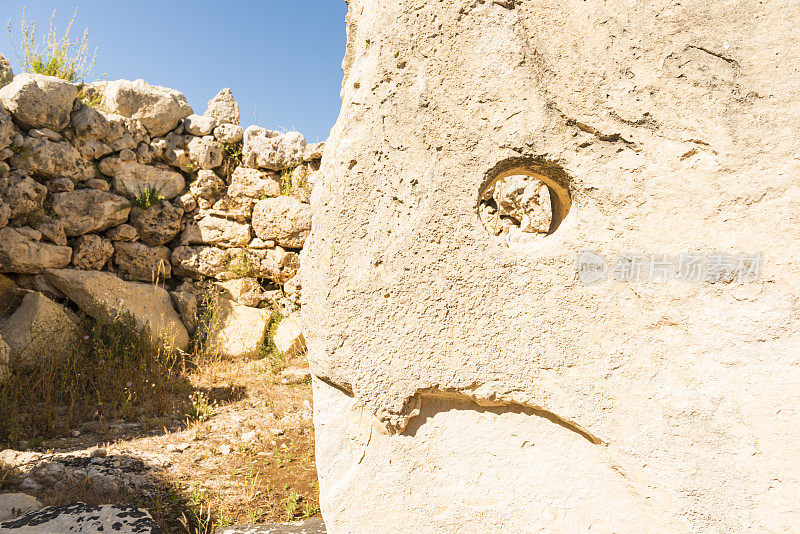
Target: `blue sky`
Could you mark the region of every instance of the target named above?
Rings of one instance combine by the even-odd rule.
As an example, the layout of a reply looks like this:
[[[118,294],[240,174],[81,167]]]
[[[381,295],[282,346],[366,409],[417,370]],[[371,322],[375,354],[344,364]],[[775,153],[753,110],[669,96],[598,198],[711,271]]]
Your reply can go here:
[[[95,73],[105,73],[107,79],[143,79],[151,83],[171,87],[183,92],[196,113],[203,114],[209,99],[223,87],[230,87],[240,106],[242,126],[257,124],[271,129],[301,131],[309,142],[325,140],[335,121],[340,107],[341,61],[345,50],[345,0],[248,0],[223,2],[219,0],[169,1],[138,0],[125,2],[114,0],[78,0],[74,2],[51,0],[34,0],[27,2],[0,1],[0,11],[4,23],[11,17],[15,46],[19,49],[19,24],[24,4],[28,19],[36,18],[38,35],[46,35],[51,12],[56,9],[55,23],[61,35],[76,5],[79,11],[72,32],[77,39],[88,25],[90,45],[99,49]],[[6,31],[0,42],[0,52],[10,60],[16,74],[20,71]]]

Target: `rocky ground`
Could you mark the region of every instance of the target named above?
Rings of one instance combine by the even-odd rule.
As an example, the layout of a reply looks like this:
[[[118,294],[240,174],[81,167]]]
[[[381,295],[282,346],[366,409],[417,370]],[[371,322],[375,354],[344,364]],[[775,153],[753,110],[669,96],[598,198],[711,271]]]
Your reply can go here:
[[[165,532],[213,532],[213,528],[242,523],[254,524],[298,520],[318,515],[317,482],[313,451],[312,402],[307,370],[297,368],[275,375],[265,360],[215,361],[187,375],[192,390],[172,399],[173,408],[165,418],[144,417],[109,420],[90,419],[63,434],[38,442],[22,442],[0,452],[2,492],[22,492],[34,496],[45,506],[82,502],[89,504],[130,504],[146,509]]]

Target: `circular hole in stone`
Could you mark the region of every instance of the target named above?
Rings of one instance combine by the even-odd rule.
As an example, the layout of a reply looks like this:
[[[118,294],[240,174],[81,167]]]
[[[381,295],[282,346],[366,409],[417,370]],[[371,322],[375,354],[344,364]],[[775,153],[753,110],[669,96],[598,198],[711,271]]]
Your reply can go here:
[[[478,215],[488,233],[498,237],[509,243],[528,243],[537,241],[551,234],[557,229],[569,210],[571,202],[566,185],[566,176],[560,168],[551,164],[532,163],[527,165],[513,165],[512,162],[498,164],[489,174],[486,184],[481,188],[478,205]]]

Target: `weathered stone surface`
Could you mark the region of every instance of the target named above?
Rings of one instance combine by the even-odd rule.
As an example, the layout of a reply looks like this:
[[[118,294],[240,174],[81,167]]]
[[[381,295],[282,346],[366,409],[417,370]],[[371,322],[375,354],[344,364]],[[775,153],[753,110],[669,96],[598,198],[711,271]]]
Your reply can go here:
[[[797,521],[800,355],[800,274],[796,267],[799,190],[794,127],[800,117],[799,40],[780,22],[800,16],[796,2],[658,5],[615,1],[390,2],[352,0],[341,115],[326,144],[320,177],[312,195],[315,226],[303,252],[303,314],[312,372],[325,380],[315,381],[315,435],[322,508],[331,531],[484,532],[709,532],[792,531]],[[623,252],[678,255],[683,251],[763,253],[762,280],[751,284],[611,281],[587,287],[575,279],[575,259],[583,249],[595,249],[611,261]],[[555,232],[526,246],[504,243],[486,232],[475,211],[483,188],[499,173],[517,167],[564,185],[573,204]]]
[[[224,156],[224,151],[223,146],[212,137],[208,136],[206,137],[196,137],[189,141],[187,147],[189,158],[196,169],[212,169],[218,167],[222,164]]]
[[[296,357],[306,352],[306,346],[301,324],[298,317],[293,316],[286,318],[280,322],[273,338],[275,345],[284,355],[288,360]]]
[[[0,523],[0,531],[16,534],[49,534],[73,532],[80,533],[114,532],[121,534],[161,534],[161,530],[146,510],[129,505],[111,504],[92,506],[80,503],[49,507]]]
[[[46,178],[68,178],[76,182],[87,180],[95,176],[95,171],[91,164],[71,145],[66,142],[53,142],[43,138],[25,137],[21,143],[14,146],[14,154],[9,161],[15,169]]]
[[[8,60],[4,56],[0,55],[0,88],[6,85],[12,81],[14,77],[14,74],[11,66]]]
[[[67,270],[46,270],[45,277],[87,314],[97,320],[113,320],[121,314],[131,314],[139,328],[149,328],[153,343],[172,346],[185,351],[188,346],[189,340],[188,334],[172,304],[168,293],[160,287],[149,284],[125,281],[110,273],[93,271]]]
[[[67,246],[67,239],[64,227],[64,223],[60,219],[51,216],[45,215],[35,224],[35,230],[41,233],[43,238],[57,245],[63,246]]]
[[[22,127],[26,129],[37,128],[46,128],[58,132],[64,129],[69,123],[70,114],[78,91],[76,86],[64,80],[54,77],[35,74],[23,73],[18,75],[8,84],[0,88],[0,101]]]
[[[81,189],[73,191],[53,194],[52,209],[64,224],[64,230],[67,236],[78,236],[86,233],[102,231],[126,222],[131,209],[130,201],[122,196],[94,189]]]
[[[190,335],[196,330],[198,323],[198,300],[197,289],[191,281],[186,281],[174,291],[170,291],[173,303]]]
[[[183,121],[184,133],[197,136],[204,136],[211,135],[218,123],[215,117],[192,114],[185,118]]]
[[[226,357],[240,357],[254,355],[262,338],[265,327],[271,313],[271,310],[248,307],[238,304],[234,301],[218,296],[215,301],[214,321],[209,327],[206,350],[208,354]]]
[[[224,88],[208,102],[208,106],[205,115],[215,118],[219,124],[226,124],[239,125],[239,107],[229,88]]]
[[[85,270],[102,270],[114,252],[114,247],[110,240],[102,238],[96,234],[89,234],[78,237],[73,248],[72,264],[75,268]]]
[[[0,330],[11,351],[11,361],[22,366],[33,366],[37,360],[54,358],[56,360],[74,350],[80,334],[80,328],[67,309],[38,292],[27,293],[18,308],[12,315],[0,323]]]
[[[195,245],[215,245],[223,247],[239,247],[246,246],[251,238],[251,226],[247,223],[243,223],[211,215],[206,215],[188,224],[182,236],[182,244]]]
[[[48,243],[38,242],[27,237],[16,229],[10,227],[0,228],[0,272],[37,274],[45,269],[66,267],[69,263],[72,255],[72,249],[67,246],[60,246]]]
[[[269,170],[278,171],[296,166],[303,162],[306,145],[304,137],[298,132],[281,133],[250,125],[244,132],[243,157],[244,165],[254,168],[260,168]]]
[[[131,242],[138,240],[139,234],[135,227],[129,224],[122,224],[113,228],[112,228],[105,233],[106,237],[112,241]]]
[[[161,201],[145,209],[134,207],[130,213],[130,223],[137,231],[142,242],[153,246],[164,245],[176,237],[180,231],[183,214],[183,209],[175,206],[167,201]]]
[[[0,274],[0,318],[10,315],[19,305],[25,294],[10,277]]]
[[[280,247],[276,247],[271,249],[260,249],[248,250],[247,254],[250,262],[253,266],[253,271],[255,275],[271,279],[278,284],[282,284],[294,276],[298,271],[300,263],[300,259],[297,253],[287,251]]]
[[[140,122],[114,113],[106,113],[81,103],[71,114],[71,123],[77,137],[83,141],[96,140],[106,146],[112,151],[118,151],[137,148],[138,144],[147,139],[147,132]]]
[[[12,142],[16,134],[16,131],[11,116],[1,104],[0,106],[0,151],[5,151]],[[1,158],[6,160],[6,157]]]
[[[138,242],[115,242],[113,246],[114,250],[114,261],[118,267],[118,275],[124,279],[154,283],[171,277],[171,252],[166,246],[151,246]]]
[[[43,506],[39,500],[32,496],[22,493],[7,493],[5,494],[0,494],[0,521],[6,521],[37,510]]]
[[[102,93],[102,105],[112,113],[138,120],[145,127],[152,137],[162,136],[177,126],[180,121],[192,114],[192,110],[186,101],[184,95],[173,89],[149,84],[142,80],[131,81],[125,80],[117,80],[93,84]]]
[[[245,198],[256,200],[262,199],[266,197],[274,197],[280,195],[280,181],[277,175],[263,172],[258,170],[240,166],[235,169],[231,177],[231,183],[228,188],[227,195],[240,201]]]
[[[200,203],[201,208],[207,208],[212,206],[215,201],[225,193],[226,185],[224,181],[212,170],[200,170],[197,174],[197,178],[190,184],[190,192]]]
[[[263,199],[256,203],[253,210],[252,221],[253,228],[257,236],[264,240],[273,240],[281,246],[292,248],[298,248],[302,247],[310,231],[311,225],[311,209],[309,205],[305,204],[294,198],[285,196]]]
[[[193,246],[179,246],[172,251],[171,260],[173,271],[176,276],[198,278],[203,276],[214,277],[225,269],[226,265],[231,259],[231,249],[227,250],[215,247],[205,246],[191,247]]]
[[[285,523],[250,525],[234,525],[221,528],[217,534],[325,534],[327,531],[322,518],[314,517],[300,523]]]
[[[242,142],[244,133],[244,129],[240,126],[232,124],[221,124],[214,129],[213,134],[215,139],[221,143],[231,145]]]
[[[116,191],[127,195],[140,196],[150,191],[165,199],[171,199],[181,194],[185,187],[185,179],[181,173],[162,165],[144,165],[134,161],[123,161],[117,156],[112,156],[104,159],[100,162],[100,168],[103,174],[114,177],[113,186]]]
[[[216,287],[220,290],[223,297],[234,301],[242,305],[252,307],[258,307],[267,299],[267,293],[256,278],[248,277],[244,277],[215,283]]]
[[[10,218],[16,218],[25,216],[42,208],[47,192],[47,188],[26,175],[13,175],[8,178],[0,178],[0,197],[4,203],[8,205],[10,209]]]

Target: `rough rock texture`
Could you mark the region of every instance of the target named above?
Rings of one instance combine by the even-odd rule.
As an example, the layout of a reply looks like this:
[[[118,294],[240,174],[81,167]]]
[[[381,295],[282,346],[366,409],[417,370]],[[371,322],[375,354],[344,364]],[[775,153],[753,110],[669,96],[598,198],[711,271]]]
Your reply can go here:
[[[205,115],[216,119],[219,124],[224,124],[239,125],[240,116],[239,113],[239,107],[229,88],[224,88],[208,102],[208,106]]]
[[[87,314],[97,320],[112,320],[121,314],[131,314],[140,329],[148,326],[153,344],[168,345],[184,350],[188,347],[189,339],[188,334],[172,304],[169,294],[161,287],[135,282],[126,282],[110,273],[91,271],[69,270],[46,270],[45,277]]]
[[[52,178],[56,179],[64,177],[68,178],[75,182],[87,180],[95,175],[95,171],[88,161],[71,145],[65,142],[55,142],[42,138],[27,137],[20,143],[14,145],[14,154],[9,160],[13,168],[25,171],[46,178]]]
[[[126,222],[131,209],[130,200],[118,195],[94,189],[82,189],[53,195],[52,210],[63,221],[65,234],[72,237],[92,232],[102,231]]]
[[[48,268],[62,268],[67,266],[70,262],[73,251],[70,247],[44,243],[32,239],[17,229],[7,227],[0,229],[0,272],[37,274]]]
[[[114,252],[114,247],[109,239],[105,239],[95,234],[90,234],[78,237],[73,248],[72,265],[78,269],[87,270],[102,270]]]
[[[796,265],[799,191],[794,127],[800,118],[800,46],[797,2],[662,3],[529,1],[445,2],[350,0],[342,112],[326,144],[322,168],[312,196],[315,226],[303,252],[303,316],[312,370],[315,380],[315,431],[322,509],[330,531],[455,532],[707,532],[792,531],[797,523],[800,356],[800,277]],[[625,251],[678,254],[684,251],[764,254],[762,280],[752,283],[608,282],[587,287],[575,281],[575,258],[583,249],[595,249],[610,259]],[[499,173],[517,167],[545,177],[570,200],[553,206],[569,211],[553,233],[527,246],[510,245],[488,233],[476,214],[481,191]]]
[[[118,267],[118,275],[125,279],[153,283],[157,281],[162,281],[171,277],[171,251],[165,246],[151,246],[138,242],[115,242],[113,246],[114,252],[114,261]]]
[[[177,236],[181,229],[181,222],[184,209],[176,207],[168,201],[161,201],[144,209],[137,207],[132,208],[130,215],[130,223],[136,230],[141,241],[147,244],[155,246],[165,244]]]
[[[0,521],[4,521],[15,518],[28,513],[42,508],[42,504],[33,496],[22,493],[8,493],[4,494],[0,494]]]
[[[74,101],[78,92],[77,87],[71,83],[55,77],[36,74],[23,73],[14,77],[11,82],[0,89],[0,101],[22,127],[26,129],[37,128],[47,128],[56,132],[63,130],[68,124]]]
[[[254,169],[243,167],[237,167],[231,177],[231,182],[227,192],[228,196],[241,201],[245,199],[249,199],[253,201],[267,197],[274,197],[280,195],[280,184],[279,177],[274,174],[270,174]]]
[[[256,278],[247,277],[219,282],[215,284],[220,291],[222,296],[245,306],[254,307],[259,307],[267,298],[267,293],[260,284]]]
[[[0,532],[12,534],[38,534],[75,533],[94,534],[100,532],[112,532],[122,534],[161,534],[161,530],[146,510],[127,505],[112,504],[93,506],[80,503],[49,507],[0,523]]]
[[[24,366],[32,366],[37,359],[56,360],[73,349],[78,339],[80,328],[71,314],[64,306],[54,302],[38,292],[33,292],[26,295],[15,312],[0,324],[3,338],[8,344],[11,350],[11,361]]]
[[[130,196],[140,196],[149,191],[166,199],[171,199],[181,194],[185,187],[185,179],[181,173],[162,165],[146,165],[133,161],[123,161],[119,156],[112,156],[102,160],[99,165],[103,174],[114,177],[113,184],[114,188],[117,192]]]
[[[125,80],[118,80],[109,82],[101,82],[95,85],[101,90],[103,106],[113,113],[140,121],[152,137],[162,136],[177,126],[179,121],[192,114],[192,110],[186,101],[184,95],[173,89],[152,85],[142,80],[131,81]]]
[[[295,132],[290,132],[283,134],[255,126],[250,126],[244,131],[243,161],[246,166],[276,171],[296,166],[303,162],[303,158],[306,146],[306,142],[302,134]]]
[[[208,354],[226,357],[237,357],[250,356],[255,353],[262,338],[265,327],[272,311],[265,309],[254,308],[238,304],[234,301],[218,296],[215,300],[214,322],[209,327],[206,350]]]
[[[259,238],[265,240],[272,240],[282,246],[290,248],[298,248],[302,247],[310,231],[311,225],[311,210],[309,205],[291,197],[282,196],[274,198],[266,198],[256,203],[253,209],[252,222],[254,231]]]
[[[10,371],[9,367],[11,359],[11,351],[9,346],[0,334],[0,384],[7,377]],[[1,516],[0,520],[2,520]]]
[[[222,528],[218,530],[217,534],[326,534],[327,531],[323,519],[316,516],[301,523],[287,523],[252,525],[234,525]]]
[[[306,346],[300,321],[297,317],[289,317],[280,322],[276,331],[273,340],[276,346],[284,355],[288,360],[305,352]]]
[[[218,123],[214,117],[192,114],[184,119],[183,122],[184,132],[191,135],[200,136],[204,136],[211,135]]]

